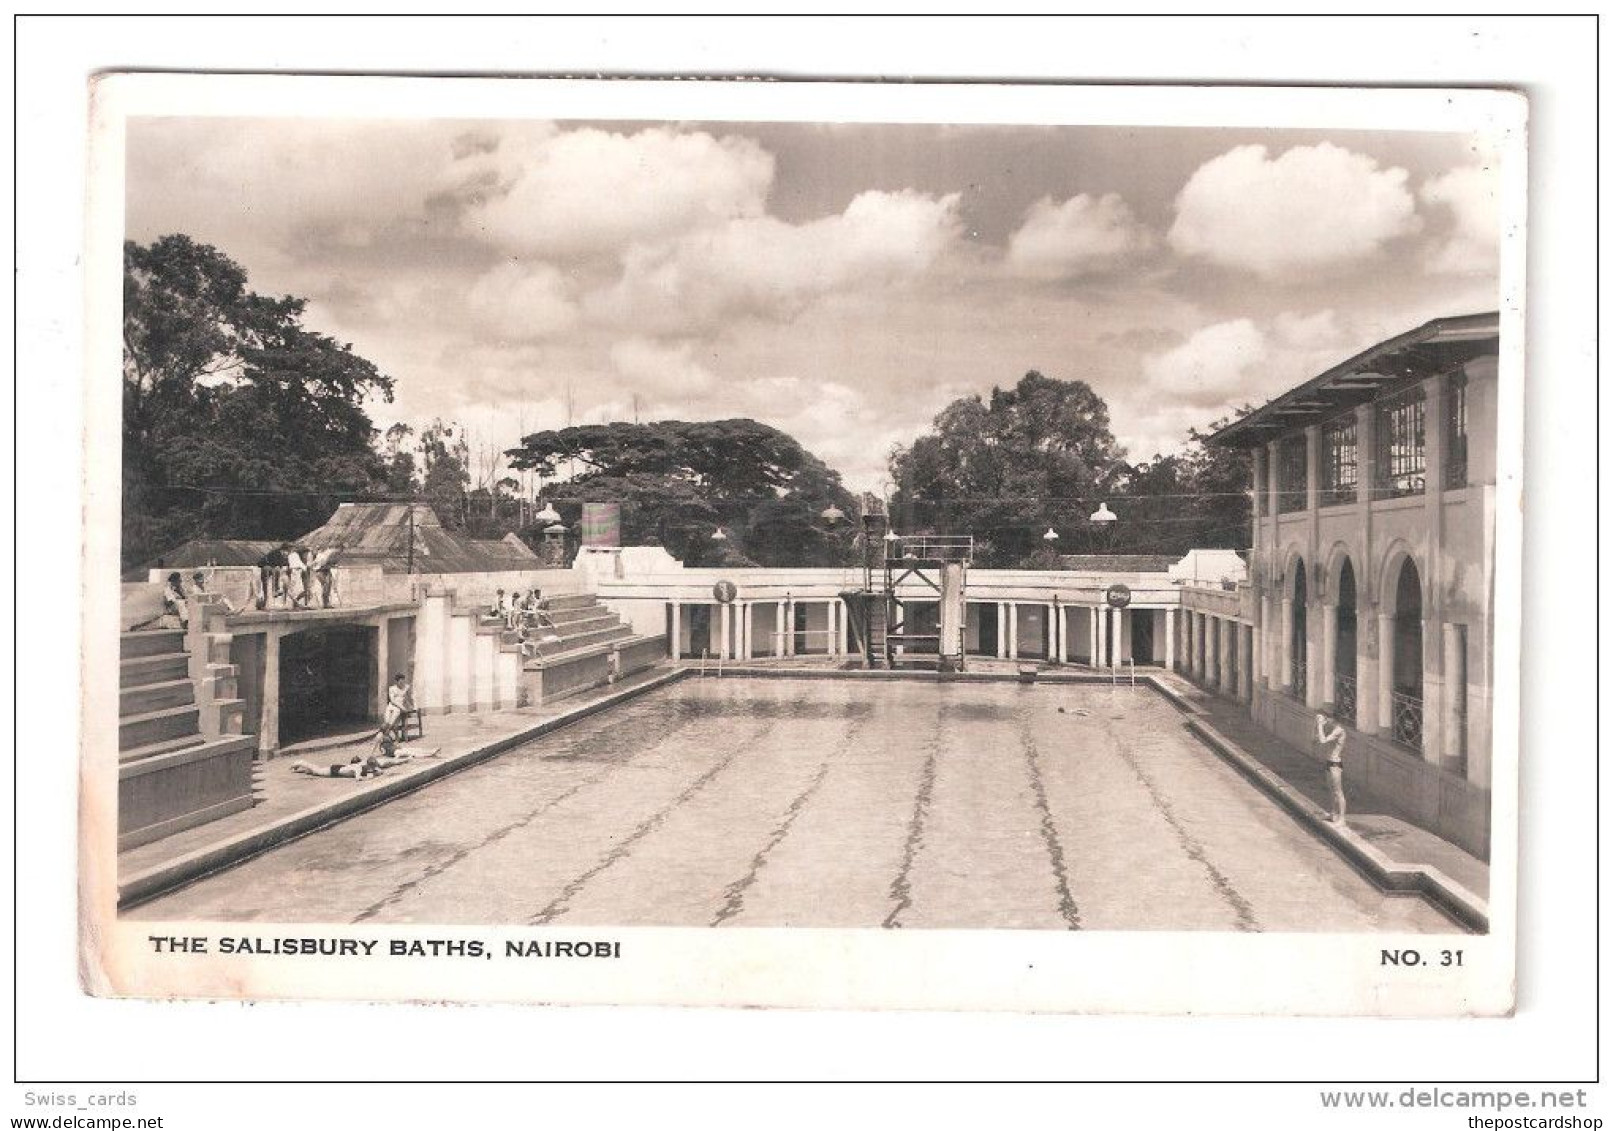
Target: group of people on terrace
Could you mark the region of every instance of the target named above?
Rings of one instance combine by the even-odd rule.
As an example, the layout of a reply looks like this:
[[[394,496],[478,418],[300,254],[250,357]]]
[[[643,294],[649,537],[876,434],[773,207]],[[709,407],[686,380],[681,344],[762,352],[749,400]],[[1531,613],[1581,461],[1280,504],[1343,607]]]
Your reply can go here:
[[[500,587],[487,611],[488,618],[502,622],[505,632],[514,637],[511,642],[518,643],[524,659],[540,657],[543,645],[561,641],[540,590],[535,588],[524,595],[518,591],[508,593]]]
[[[339,604],[339,595],[336,590],[334,568],[336,553],[330,546],[313,550],[304,545],[283,542],[263,556],[257,563],[259,574],[254,590],[254,600],[257,608],[266,609],[273,600],[277,607],[296,609],[329,608]]]

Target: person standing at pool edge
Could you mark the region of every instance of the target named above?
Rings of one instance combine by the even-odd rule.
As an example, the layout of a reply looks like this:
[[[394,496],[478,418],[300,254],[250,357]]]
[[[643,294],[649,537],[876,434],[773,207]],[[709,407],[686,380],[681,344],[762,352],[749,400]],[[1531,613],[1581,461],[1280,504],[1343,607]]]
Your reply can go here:
[[[1316,725],[1316,738],[1326,757],[1328,779],[1332,800],[1332,810],[1328,815],[1328,820],[1335,824],[1343,824],[1345,820],[1346,802],[1343,787],[1343,755],[1346,733],[1343,727],[1323,713],[1318,712],[1315,717]]]

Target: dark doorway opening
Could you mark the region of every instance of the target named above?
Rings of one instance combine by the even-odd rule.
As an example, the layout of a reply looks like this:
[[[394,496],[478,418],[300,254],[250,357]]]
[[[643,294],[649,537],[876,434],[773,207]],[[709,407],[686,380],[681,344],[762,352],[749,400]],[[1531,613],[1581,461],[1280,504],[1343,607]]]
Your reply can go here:
[[[323,734],[359,729],[371,721],[375,690],[375,627],[339,626],[309,629],[282,637],[279,644],[280,684],[279,727],[282,745]]]
[[[1155,620],[1153,610],[1127,610],[1131,618],[1131,658],[1135,664],[1155,664],[1154,624]]]

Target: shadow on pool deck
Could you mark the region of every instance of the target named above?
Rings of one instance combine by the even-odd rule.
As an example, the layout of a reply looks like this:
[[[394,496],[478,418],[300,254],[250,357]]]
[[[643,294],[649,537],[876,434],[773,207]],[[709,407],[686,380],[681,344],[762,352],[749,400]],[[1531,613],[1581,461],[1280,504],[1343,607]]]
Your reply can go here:
[[[1489,897],[1489,864],[1414,823],[1405,809],[1352,783],[1346,767],[1345,784],[1348,828],[1395,864],[1435,868],[1486,902]],[[1228,739],[1310,802],[1324,810],[1330,808],[1330,794],[1324,764],[1257,725],[1242,707],[1209,694],[1176,675],[1155,675]]]

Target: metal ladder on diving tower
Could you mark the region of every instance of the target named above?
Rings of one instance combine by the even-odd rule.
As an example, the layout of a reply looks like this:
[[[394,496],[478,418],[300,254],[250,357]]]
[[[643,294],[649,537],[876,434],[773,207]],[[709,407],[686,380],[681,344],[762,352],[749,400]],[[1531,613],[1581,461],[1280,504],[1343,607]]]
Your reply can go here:
[[[967,568],[972,558],[973,536],[919,535],[886,539],[885,548],[882,609],[870,608],[870,633],[873,640],[873,620],[879,615],[884,666],[888,668],[915,668],[942,671],[961,671],[964,667],[964,630],[966,611]],[[915,631],[909,620],[914,611],[909,606],[933,601],[937,604],[936,632]],[[910,590],[917,585],[921,596],[904,596],[904,585]]]

